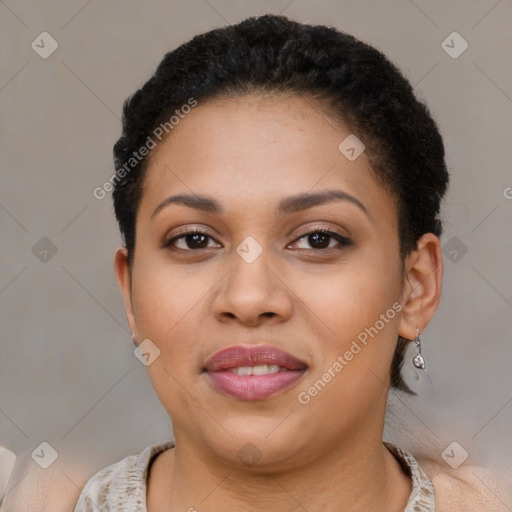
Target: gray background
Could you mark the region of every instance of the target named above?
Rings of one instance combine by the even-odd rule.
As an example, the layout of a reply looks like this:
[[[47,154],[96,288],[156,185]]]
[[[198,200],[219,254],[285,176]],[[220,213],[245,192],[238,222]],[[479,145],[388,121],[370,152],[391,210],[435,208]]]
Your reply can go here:
[[[61,1],[7,0],[0,3],[1,64],[2,74],[0,81],[1,139],[0,223],[2,236],[0,283],[1,333],[0,382],[0,443],[19,457],[9,488],[39,469],[29,455],[43,440],[49,442],[60,455],[53,467],[64,473],[70,485],[81,485],[96,470],[171,436],[171,423],[153,392],[143,365],[136,359],[113,272],[113,254],[120,242],[109,196],[100,202],[91,193],[112,175],[111,147],[120,134],[120,116],[123,100],[149,78],[164,53],[200,32],[258,14],[281,13],[300,21],[333,25],[378,47],[400,67],[429,106],[444,136],[452,182],[444,207],[446,256],[443,300],[438,313],[423,335],[423,350],[434,389],[414,399],[391,394],[386,436],[437,459],[448,444],[456,440],[469,454],[468,464],[485,464],[497,460],[511,466],[512,390],[510,364],[512,357],[512,277],[511,254],[512,184],[511,159],[512,69],[510,65],[512,4],[509,0],[451,1],[260,1],[194,0],[180,1]],[[48,59],[42,59],[30,46],[43,30],[49,32],[60,46]],[[461,56],[453,60],[440,45],[455,30],[470,44]],[[58,251],[45,257],[40,251],[49,245],[42,237],[50,239]]]

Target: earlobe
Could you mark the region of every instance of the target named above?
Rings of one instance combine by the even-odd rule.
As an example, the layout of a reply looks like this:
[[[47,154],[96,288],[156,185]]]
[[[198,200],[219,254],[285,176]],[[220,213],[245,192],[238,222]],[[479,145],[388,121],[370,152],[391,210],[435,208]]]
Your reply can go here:
[[[403,311],[398,332],[403,338],[411,340],[415,339],[417,328],[422,332],[431,319],[439,304],[441,295],[443,268],[442,250],[439,238],[430,232],[420,238],[416,248],[407,259],[405,267],[406,272],[402,294]]]
[[[131,271],[128,259],[128,250],[124,246],[117,249],[114,260],[114,268],[117,281],[120,290],[123,298],[128,324],[133,335],[137,336],[136,324],[133,311],[131,291]]]

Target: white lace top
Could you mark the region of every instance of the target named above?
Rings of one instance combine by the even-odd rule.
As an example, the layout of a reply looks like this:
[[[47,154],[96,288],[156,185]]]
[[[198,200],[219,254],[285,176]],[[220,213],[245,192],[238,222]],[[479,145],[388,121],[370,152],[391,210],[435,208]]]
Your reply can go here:
[[[168,442],[147,447],[141,454],[129,456],[116,463],[105,468],[92,477],[85,486],[75,507],[73,512],[147,512],[146,503],[146,488],[148,469],[153,459],[160,453],[174,446],[174,442]],[[412,483],[412,491],[404,512],[435,512],[434,495],[433,485],[416,460],[410,453],[390,443],[385,442],[386,446],[399,462],[411,479]]]

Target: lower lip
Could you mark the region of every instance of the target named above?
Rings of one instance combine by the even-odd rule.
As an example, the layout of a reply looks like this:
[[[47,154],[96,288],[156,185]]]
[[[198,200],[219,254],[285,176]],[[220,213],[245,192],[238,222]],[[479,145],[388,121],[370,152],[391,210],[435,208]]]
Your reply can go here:
[[[238,399],[245,400],[262,400],[274,395],[288,388],[297,382],[304,374],[306,370],[289,370],[265,375],[251,376],[242,376],[230,371],[207,372],[215,388],[224,393]]]

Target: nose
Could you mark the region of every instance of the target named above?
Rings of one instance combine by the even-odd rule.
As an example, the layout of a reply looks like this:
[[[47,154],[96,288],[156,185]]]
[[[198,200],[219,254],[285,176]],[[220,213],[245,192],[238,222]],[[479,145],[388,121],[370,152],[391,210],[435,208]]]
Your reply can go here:
[[[293,304],[291,299],[292,293],[277,271],[272,269],[272,260],[267,255],[269,251],[263,251],[257,259],[249,263],[237,254],[233,253],[233,268],[226,276],[213,302],[213,313],[216,318],[223,323],[230,322],[242,324],[251,327],[256,327],[264,323],[270,324],[283,322],[290,318],[293,310]]]

